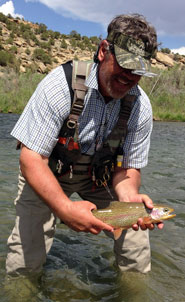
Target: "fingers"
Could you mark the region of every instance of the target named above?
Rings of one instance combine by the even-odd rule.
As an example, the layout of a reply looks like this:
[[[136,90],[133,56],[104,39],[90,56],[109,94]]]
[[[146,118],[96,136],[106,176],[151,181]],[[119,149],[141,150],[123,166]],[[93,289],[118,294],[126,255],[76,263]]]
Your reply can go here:
[[[94,234],[98,234],[99,233],[103,230],[108,230],[106,231],[112,232],[113,231],[113,227],[105,223],[98,219],[94,216],[92,211],[96,209],[96,205],[88,201],[79,202],[75,201],[77,202],[72,203],[70,210],[70,215],[68,215],[68,219],[67,220],[65,215],[66,223],[67,225],[74,230],[78,232],[90,232]]]
[[[144,231],[144,230],[148,229],[152,231],[155,227],[155,224],[153,223],[148,224],[144,224],[143,219],[138,219],[138,220],[137,224],[135,224],[132,226],[133,230],[138,231],[139,229],[139,228]],[[163,229],[164,225],[164,223],[162,222],[158,222],[160,223],[156,223],[158,229],[161,229],[159,230]]]
[[[99,229],[100,231],[105,230],[111,232],[115,231],[113,230],[115,229],[111,226],[107,224],[96,218],[95,217],[95,222],[94,227],[95,229]]]
[[[153,207],[153,202],[149,196],[144,194],[141,194],[142,200],[145,204],[147,208],[152,209]]]
[[[164,226],[164,223],[162,222],[161,222],[157,223],[157,225],[158,229],[162,230]]]

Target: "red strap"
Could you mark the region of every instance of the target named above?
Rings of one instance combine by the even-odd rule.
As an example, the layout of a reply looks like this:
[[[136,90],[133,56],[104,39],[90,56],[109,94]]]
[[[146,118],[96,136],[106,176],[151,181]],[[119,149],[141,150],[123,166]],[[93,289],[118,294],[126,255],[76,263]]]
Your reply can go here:
[[[78,151],[79,147],[79,146],[77,142],[74,142],[73,138],[69,138],[71,139],[68,138],[60,137],[59,138],[58,142],[61,144],[66,145],[66,142],[67,144],[67,148],[69,150],[77,149]],[[68,144],[67,141],[69,139],[69,140]]]

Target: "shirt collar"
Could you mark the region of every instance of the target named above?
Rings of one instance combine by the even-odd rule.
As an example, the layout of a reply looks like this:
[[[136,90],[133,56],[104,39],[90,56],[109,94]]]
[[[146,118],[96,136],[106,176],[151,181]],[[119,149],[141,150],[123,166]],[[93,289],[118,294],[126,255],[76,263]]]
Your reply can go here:
[[[90,73],[88,78],[86,79],[85,84],[87,87],[92,88],[98,90],[98,65],[97,63],[93,63],[93,65],[92,65]]]

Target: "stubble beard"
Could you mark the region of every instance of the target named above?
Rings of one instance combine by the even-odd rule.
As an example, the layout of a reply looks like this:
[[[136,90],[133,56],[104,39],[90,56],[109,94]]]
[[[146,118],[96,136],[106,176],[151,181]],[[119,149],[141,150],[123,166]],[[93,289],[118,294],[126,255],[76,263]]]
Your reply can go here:
[[[116,79],[117,75],[115,76],[116,75],[109,77],[111,76],[107,76],[107,71],[105,70],[101,70],[101,78],[105,80],[103,80],[104,84],[104,93],[106,93],[102,96],[116,99],[120,99],[124,97],[128,92],[131,89],[127,87],[126,86],[124,90],[120,89],[119,90],[119,85],[116,85]],[[124,83],[123,85],[125,86]]]

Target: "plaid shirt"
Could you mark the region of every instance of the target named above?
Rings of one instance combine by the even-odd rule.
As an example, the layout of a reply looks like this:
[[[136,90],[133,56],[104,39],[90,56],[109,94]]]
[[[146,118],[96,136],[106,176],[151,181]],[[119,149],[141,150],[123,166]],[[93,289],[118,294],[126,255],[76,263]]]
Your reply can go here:
[[[64,121],[70,113],[71,103],[70,93],[64,72],[61,65],[47,75],[40,83],[30,99],[23,112],[11,133],[16,139],[20,141],[30,149],[44,156],[49,157],[58,140],[58,135]],[[79,118],[79,138],[81,145],[82,153],[92,155],[95,151],[96,143],[100,144],[106,138],[113,128],[119,116],[120,104],[120,99],[115,99],[106,104],[102,96],[98,90],[97,71],[97,64],[93,64],[92,69],[86,83],[88,90],[84,102],[84,108],[82,113]],[[128,134],[124,146],[124,155],[123,168],[141,168],[147,165],[148,158],[148,154],[150,143],[150,137],[152,129],[152,111],[150,102],[144,91],[138,86],[134,86],[129,93],[137,97],[128,122]]]

